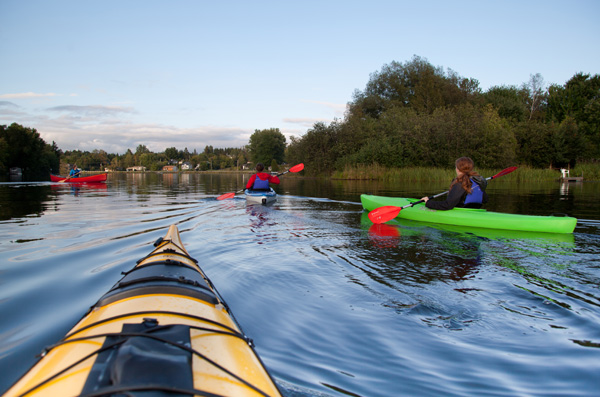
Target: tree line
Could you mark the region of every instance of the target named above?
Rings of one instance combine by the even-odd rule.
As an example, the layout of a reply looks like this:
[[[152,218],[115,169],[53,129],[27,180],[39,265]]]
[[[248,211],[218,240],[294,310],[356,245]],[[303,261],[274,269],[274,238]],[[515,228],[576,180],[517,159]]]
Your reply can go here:
[[[335,120],[329,124],[317,123],[301,137],[293,137],[287,149],[287,161],[292,163],[301,161],[305,163],[307,172],[326,174],[352,167],[375,164],[392,168],[419,166],[452,167],[456,158],[466,156],[472,157],[479,168],[501,168],[517,164],[538,168],[574,166],[576,162],[594,162],[600,160],[600,76],[578,73],[562,86],[554,84],[545,89],[541,74],[532,75],[529,81],[521,86],[495,86],[484,92],[480,88],[477,80],[460,76],[453,71],[433,66],[425,59],[416,56],[406,63],[393,62],[372,74],[364,90],[356,90],[342,120]]]
[[[261,162],[275,170],[284,162],[286,139],[278,128],[256,130],[251,136],[248,144],[240,148],[215,148],[208,144],[201,153],[195,149],[191,152],[186,148],[180,150],[175,147],[166,148],[163,152],[154,153],[142,144],[138,145],[134,153],[130,148],[123,154],[108,153],[100,148],[91,151],[72,150],[62,151],[54,142],[50,145],[44,141],[36,130],[14,123],[9,126],[0,125],[0,174],[6,175],[10,168],[17,167],[21,169],[25,180],[49,180],[49,173],[59,174],[61,165],[76,165],[81,169],[88,171],[101,171],[108,169],[118,171],[137,166],[145,167],[148,171],[162,170],[165,165],[185,163],[190,163],[192,169],[203,171],[230,169],[240,169],[249,162],[257,163]]]

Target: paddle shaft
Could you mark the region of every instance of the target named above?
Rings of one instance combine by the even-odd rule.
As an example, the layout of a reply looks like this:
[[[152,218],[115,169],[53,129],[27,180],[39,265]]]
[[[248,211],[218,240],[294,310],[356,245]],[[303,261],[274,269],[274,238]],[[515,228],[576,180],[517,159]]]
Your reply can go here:
[[[78,176],[81,172],[82,171],[78,171],[77,173],[72,176],[68,176],[68,177],[60,181],[59,182],[59,183],[63,183],[73,178],[74,177]]]

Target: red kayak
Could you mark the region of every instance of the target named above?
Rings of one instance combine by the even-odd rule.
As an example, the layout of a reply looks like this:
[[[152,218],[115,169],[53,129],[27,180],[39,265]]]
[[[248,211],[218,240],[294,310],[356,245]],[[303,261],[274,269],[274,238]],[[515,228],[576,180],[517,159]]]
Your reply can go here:
[[[107,177],[106,173],[100,174],[88,176],[71,178],[65,181],[65,183],[81,183],[98,182],[102,182],[106,181]],[[50,174],[51,182],[60,182],[68,178],[59,176],[58,176]]]

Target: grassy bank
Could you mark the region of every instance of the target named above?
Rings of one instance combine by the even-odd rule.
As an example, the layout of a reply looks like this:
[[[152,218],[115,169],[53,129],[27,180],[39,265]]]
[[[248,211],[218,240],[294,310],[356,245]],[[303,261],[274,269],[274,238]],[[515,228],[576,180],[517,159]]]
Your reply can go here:
[[[393,168],[388,168],[377,165],[370,165],[368,166],[356,166],[348,167],[343,171],[335,171],[331,179],[359,180],[370,180],[395,181],[399,180],[406,181],[444,181],[451,180],[455,175],[455,170],[424,167],[403,168],[399,169]],[[504,180],[521,181],[555,181],[560,179],[561,175],[560,171],[551,169],[538,169],[525,166],[520,166],[517,170],[503,177]],[[586,181],[600,181],[600,163],[588,163],[581,164],[570,170],[570,177],[583,176]],[[476,169],[482,176],[487,177],[497,174],[502,169]]]

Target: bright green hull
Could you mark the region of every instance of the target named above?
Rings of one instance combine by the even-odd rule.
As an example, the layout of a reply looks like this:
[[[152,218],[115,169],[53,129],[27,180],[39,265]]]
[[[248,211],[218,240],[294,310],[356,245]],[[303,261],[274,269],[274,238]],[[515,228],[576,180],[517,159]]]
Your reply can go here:
[[[447,211],[433,210],[428,208],[422,203],[401,210],[398,216],[400,218],[423,222],[428,222],[460,226],[510,230],[555,233],[572,233],[578,220],[572,217],[537,216],[490,212],[483,209],[475,209],[457,208]],[[361,201],[364,209],[370,211],[383,206],[393,206],[402,207],[418,200],[412,199],[376,196],[362,194]]]

